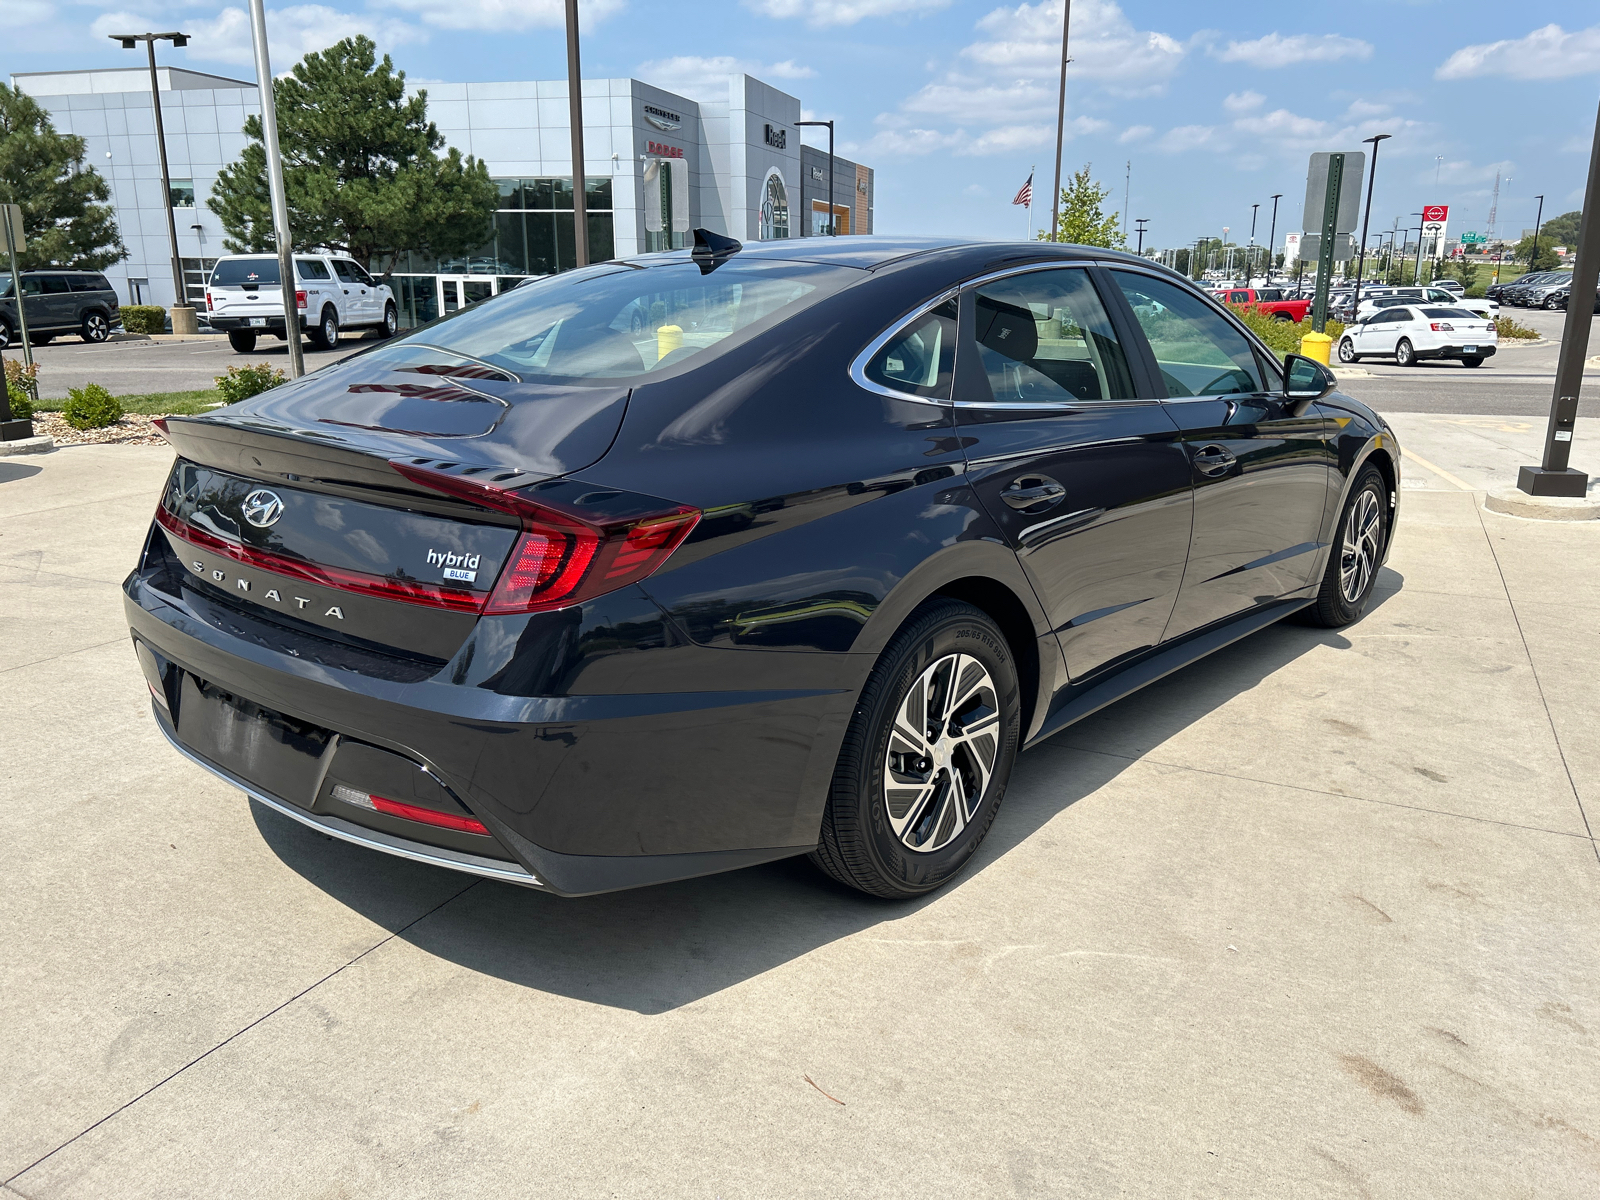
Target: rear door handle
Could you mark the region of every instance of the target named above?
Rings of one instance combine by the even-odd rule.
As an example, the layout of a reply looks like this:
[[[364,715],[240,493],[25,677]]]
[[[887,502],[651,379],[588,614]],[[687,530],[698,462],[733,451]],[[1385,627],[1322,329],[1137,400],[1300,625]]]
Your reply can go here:
[[[1065,498],[1066,489],[1056,481],[1041,475],[1027,475],[1015,480],[1001,492],[1001,498],[1010,507],[1019,511],[1031,513],[1041,512],[1059,503]]]
[[[1236,464],[1237,458],[1223,446],[1212,444],[1201,448],[1194,456],[1194,465],[1199,472],[1208,476],[1219,476],[1224,474]]]

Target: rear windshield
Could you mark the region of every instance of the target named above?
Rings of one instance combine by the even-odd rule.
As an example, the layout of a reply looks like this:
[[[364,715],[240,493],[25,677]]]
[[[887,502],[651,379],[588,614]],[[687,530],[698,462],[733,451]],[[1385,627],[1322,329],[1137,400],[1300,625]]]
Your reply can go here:
[[[217,263],[210,280],[212,286],[266,285],[279,285],[281,280],[277,258],[264,256],[257,258],[226,259]],[[326,267],[319,259],[296,258],[297,273],[301,279],[327,279],[331,276]]]
[[[1483,319],[1478,314],[1459,308],[1428,308],[1423,310],[1425,315],[1432,319],[1446,319],[1475,321]]]
[[[498,368],[520,379],[621,379],[660,373],[690,360],[713,358],[724,341],[757,324],[783,319],[861,275],[854,269],[781,261],[734,262],[726,262],[707,275],[691,262],[646,268],[608,264],[548,277],[460,310],[371,352],[381,360],[396,355],[409,358],[422,345]]]

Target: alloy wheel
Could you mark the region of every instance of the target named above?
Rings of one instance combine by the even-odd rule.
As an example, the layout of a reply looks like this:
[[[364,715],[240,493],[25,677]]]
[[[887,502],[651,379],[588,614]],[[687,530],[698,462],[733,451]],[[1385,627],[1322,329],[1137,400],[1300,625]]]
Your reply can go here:
[[[104,342],[109,335],[109,324],[105,316],[99,313],[91,313],[85,318],[84,325],[85,339],[92,342]]]
[[[1380,553],[1381,514],[1378,496],[1368,487],[1356,497],[1346,521],[1342,548],[1340,581],[1342,594],[1347,603],[1354,604],[1363,596],[1373,576]]]
[[[974,657],[960,653],[945,655],[919,675],[897,709],[886,752],[884,779],[885,806],[893,833],[909,850],[929,854],[949,844],[978,812],[994,768],[998,746],[999,706],[994,683],[986,667]]]

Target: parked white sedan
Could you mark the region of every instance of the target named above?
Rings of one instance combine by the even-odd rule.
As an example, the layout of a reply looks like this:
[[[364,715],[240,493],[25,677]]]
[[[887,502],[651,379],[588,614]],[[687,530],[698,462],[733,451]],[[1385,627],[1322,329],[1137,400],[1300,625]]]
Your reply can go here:
[[[1349,326],[1342,335],[1337,350],[1339,361],[1352,364],[1368,357],[1393,357],[1398,366],[1415,366],[1420,360],[1434,358],[1456,359],[1470,367],[1477,367],[1497,350],[1497,331],[1493,322],[1464,308],[1433,306],[1393,306],[1379,310],[1360,323]]]

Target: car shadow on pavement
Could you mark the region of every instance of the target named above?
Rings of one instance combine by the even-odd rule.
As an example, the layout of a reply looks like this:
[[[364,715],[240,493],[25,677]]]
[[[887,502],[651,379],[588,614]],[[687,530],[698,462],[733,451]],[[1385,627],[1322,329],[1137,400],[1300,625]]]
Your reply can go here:
[[[0,462],[0,484],[17,481],[39,474],[43,468],[30,464]]]
[[[1071,806],[1106,785],[1139,760],[1068,749],[1020,756],[997,820],[965,873],[950,887],[921,900],[894,903],[869,897],[834,883],[801,858],[673,884],[568,901],[509,884],[461,877],[463,891],[408,927],[394,923],[395,889],[414,891],[424,913],[449,872],[336,842],[254,803],[252,808],[263,838],[285,864],[337,900],[369,916],[430,955],[520,986],[649,1015],[668,1012],[729,988],[839,939],[915,915],[922,907],[946,900]],[[1105,709],[1098,719],[1138,721],[1141,742],[1158,745],[1317,646],[1350,647],[1339,632],[1293,624],[1271,626]],[[1402,579],[1385,568],[1372,608],[1396,593]]]

